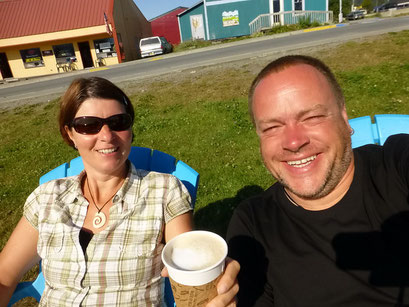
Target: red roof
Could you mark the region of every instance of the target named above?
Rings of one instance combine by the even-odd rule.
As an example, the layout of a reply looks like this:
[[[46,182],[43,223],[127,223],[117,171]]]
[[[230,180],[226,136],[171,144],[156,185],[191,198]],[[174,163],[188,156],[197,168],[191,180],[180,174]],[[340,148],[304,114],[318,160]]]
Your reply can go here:
[[[179,14],[187,9],[186,7],[179,7],[177,8],[154,18],[149,21],[151,22],[152,34],[155,36],[164,36],[170,43],[175,45],[180,43],[180,39],[179,26],[177,16]]]
[[[109,18],[110,3],[115,0],[0,0],[0,39],[25,36],[39,34],[62,31],[95,26],[104,25],[104,12],[107,14],[109,22],[113,22]]]

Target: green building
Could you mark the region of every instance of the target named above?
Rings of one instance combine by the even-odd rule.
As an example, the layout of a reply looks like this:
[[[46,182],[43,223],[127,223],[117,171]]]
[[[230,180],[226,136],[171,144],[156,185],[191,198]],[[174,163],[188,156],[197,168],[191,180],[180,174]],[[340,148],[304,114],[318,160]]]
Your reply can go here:
[[[199,39],[208,40],[212,40],[247,35],[251,34],[254,30],[252,25],[256,23],[265,25],[262,27],[270,27],[276,24],[286,24],[298,22],[298,18],[309,12],[327,12],[327,15],[323,14],[319,17],[311,17],[323,22],[329,21],[328,6],[328,0],[202,0],[185,11],[178,15],[181,41],[186,41]]]

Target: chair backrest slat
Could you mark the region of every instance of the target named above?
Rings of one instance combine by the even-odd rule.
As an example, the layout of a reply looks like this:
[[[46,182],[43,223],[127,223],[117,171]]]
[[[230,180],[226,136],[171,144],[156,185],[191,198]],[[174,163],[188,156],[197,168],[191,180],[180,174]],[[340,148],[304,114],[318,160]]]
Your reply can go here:
[[[402,133],[409,133],[409,115],[397,114],[381,114],[374,116],[375,122],[379,136],[379,145],[383,145],[387,138],[392,135]]]
[[[380,114],[374,116],[374,122],[373,124],[370,116],[366,116],[350,119],[349,122],[354,131],[352,138],[352,147],[354,148],[368,144],[376,144],[383,145],[388,137],[395,134],[404,133],[409,133],[409,115],[399,114]]]
[[[131,150],[130,154],[128,158],[134,165],[137,169],[152,170],[150,169],[152,153],[152,149],[143,147],[132,147]]]
[[[158,172],[173,174],[176,168],[176,159],[172,156],[163,152],[156,150],[154,150],[152,155],[151,166],[150,170]]]
[[[375,144],[376,142],[376,136],[374,136],[372,125],[371,118],[370,116],[364,116],[358,118],[350,119],[349,122],[350,125],[354,131],[351,137],[352,141],[352,146],[353,148],[368,144]]]

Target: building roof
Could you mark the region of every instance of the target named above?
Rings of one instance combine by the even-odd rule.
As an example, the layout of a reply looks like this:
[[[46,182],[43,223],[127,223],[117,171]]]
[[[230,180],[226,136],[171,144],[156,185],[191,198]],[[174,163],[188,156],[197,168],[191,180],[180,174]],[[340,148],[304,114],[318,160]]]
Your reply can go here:
[[[178,7],[177,7],[167,12],[161,14],[157,16],[150,19],[149,22],[150,22],[161,17],[173,12],[179,10],[183,10],[183,11],[189,8],[180,6]]]
[[[113,0],[0,0],[0,39],[10,38],[76,29],[104,25],[104,11],[108,16],[108,11],[112,6]]]
[[[203,0],[200,0],[200,1],[195,4],[194,4],[190,7],[184,11],[178,14],[178,16],[181,16],[189,12],[193,9],[197,7],[202,4],[203,4]]]

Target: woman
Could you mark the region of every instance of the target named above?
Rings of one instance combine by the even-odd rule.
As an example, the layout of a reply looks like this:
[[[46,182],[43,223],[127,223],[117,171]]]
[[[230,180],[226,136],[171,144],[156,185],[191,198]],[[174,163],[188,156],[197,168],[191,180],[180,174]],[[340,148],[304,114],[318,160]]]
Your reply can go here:
[[[77,149],[84,163],[84,170],[80,175],[51,181],[39,186],[28,198],[24,207],[24,214],[0,255],[0,306],[4,305],[10,298],[17,283],[28,270],[41,259],[47,284],[39,306],[160,306],[163,298],[163,283],[160,275],[162,266],[160,256],[163,244],[178,234],[192,229],[192,217],[189,193],[181,182],[171,175],[138,170],[128,161],[133,136],[131,128],[134,120],[134,111],[129,99],[123,91],[107,80],[93,77],[88,79],[76,79],[70,86],[62,98],[59,119],[60,131],[64,140],[71,146]],[[223,281],[219,286],[221,294],[210,303],[216,306],[234,305],[233,298],[238,289],[235,280],[238,264],[228,265]]]

